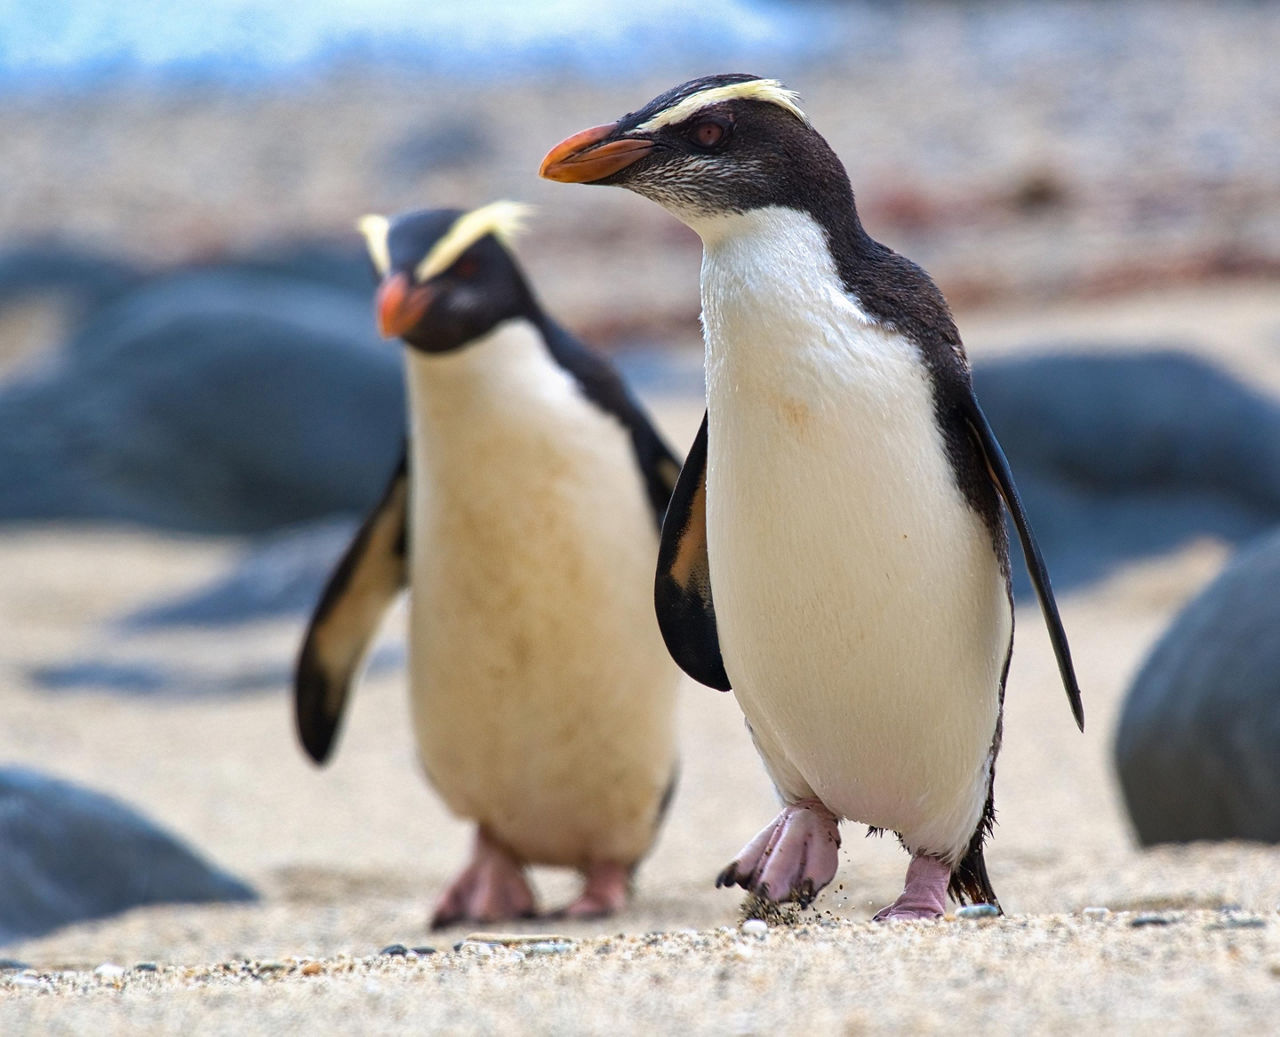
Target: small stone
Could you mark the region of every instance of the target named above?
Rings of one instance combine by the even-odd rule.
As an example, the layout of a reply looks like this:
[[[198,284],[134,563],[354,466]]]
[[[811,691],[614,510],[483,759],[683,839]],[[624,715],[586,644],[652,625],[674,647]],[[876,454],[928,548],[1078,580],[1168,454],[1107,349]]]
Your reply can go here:
[[[432,946],[428,946],[424,945],[411,948],[414,953],[420,956],[425,956],[437,954],[437,949]]]
[[[1130,923],[1131,927],[1160,926],[1166,926],[1172,924],[1172,919],[1166,916],[1157,914],[1139,914],[1132,919]]]
[[[563,954],[573,949],[574,944],[569,941],[542,941],[522,946],[523,952],[528,955],[542,955]]]
[[[762,940],[767,938],[768,934],[768,926],[766,922],[761,919],[755,918],[751,918],[744,921],[741,925],[741,932],[745,935],[753,936]]]
[[[270,960],[259,963],[256,967],[256,971],[260,973],[270,973],[288,970],[288,966],[283,962]]]
[[[961,906],[956,912],[956,918],[963,920],[973,920],[998,917],[999,909],[996,905],[984,903]]]
[[[23,974],[19,974],[12,977],[9,981],[11,986],[31,988],[42,988],[46,986],[44,982],[36,976],[32,976]]]
[[[1227,915],[1206,927],[1210,929],[1254,929],[1265,928],[1267,924],[1265,919],[1257,916],[1245,915]]]
[[[139,972],[149,972],[153,973],[158,971],[157,963],[149,961],[145,961],[137,963],[133,966],[133,970]]]
[[[550,942],[559,943],[573,943],[572,938],[563,935],[551,933],[514,933],[492,932],[475,932],[467,935],[462,942],[467,942],[506,946],[513,946],[525,944]]]
[[[300,970],[302,975],[311,976],[322,973],[323,967],[320,962],[314,961],[303,964]]]
[[[1100,906],[1091,906],[1083,909],[1082,914],[1085,919],[1092,921],[1096,921],[1104,919],[1110,914],[1110,909]]]
[[[396,943],[382,948],[379,954],[383,956],[393,956],[402,957],[407,955],[408,949],[404,944]]]
[[[493,945],[486,943],[467,940],[464,940],[454,946],[455,951],[478,957],[488,957],[493,955]]]
[[[122,966],[112,963],[104,963],[96,967],[93,974],[105,979],[118,979],[124,976],[126,969]]]

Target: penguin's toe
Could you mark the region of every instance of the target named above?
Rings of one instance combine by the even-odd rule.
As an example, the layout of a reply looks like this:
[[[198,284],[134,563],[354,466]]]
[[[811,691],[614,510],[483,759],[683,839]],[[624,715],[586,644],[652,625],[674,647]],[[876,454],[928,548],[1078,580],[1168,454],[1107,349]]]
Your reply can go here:
[[[794,901],[806,907],[834,877],[838,864],[839,833],[838,818],[817,799],[807,799],[788,806],[745,847],[739,854],[716,878],[717,888],[738,885],[763,899],[775,902]]]

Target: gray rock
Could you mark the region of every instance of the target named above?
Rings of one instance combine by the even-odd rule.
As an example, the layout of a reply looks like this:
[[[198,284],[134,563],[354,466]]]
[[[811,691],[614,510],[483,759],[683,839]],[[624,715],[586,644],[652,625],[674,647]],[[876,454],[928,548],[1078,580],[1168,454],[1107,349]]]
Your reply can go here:
[[[399,455],[404,427],[400,347],[378,340],[372,325],[368,290],[360,294],[267,271],[231,268],[178,273],[126,294],[95,312],[63,350],[44,367],[0,386],[0,521],[57,518],[113,520],[201,532],[254,532],[337,513],[360,514],[376,499]]]
[[[1214,536],[1237,544],[1255,538],[1280,522],[1280,405],[1194,356],[1165,348],[1131,352],[1100,352],[1049,352],[984,363],[975,367],[974,380],[979,399],[1008,456],[1056,587],[1060,590],[1097,580],[1122,561],[1161,555],[1198,536]],[[1014,566],[1017,593],[1030,590],[1023,566]]]
[[[67,924],[110,915],[139,905],[170,902],[248,901],[257,898],[252,888],[204,861],[188,847],[118,800],[24,768],[0,767],[0,917],[0,944],[37,936]]]
[[[261,538],[222,576],[195,591],[141,609],[120,620],[122,628],[130,631],[178,625],[222,625],[308,612],[316,605],[324,585],[353,536],[357,525],[354,520],[339,518],[288,528]]]
[[[1143,845],[1165,842],[1241,839],[1280,843],[1280,533],[1274,533],[1238,552],[1221,574],[1182,610],[1152,650],[1126,696],[1115,740],[1115,761],[1129,815]]]

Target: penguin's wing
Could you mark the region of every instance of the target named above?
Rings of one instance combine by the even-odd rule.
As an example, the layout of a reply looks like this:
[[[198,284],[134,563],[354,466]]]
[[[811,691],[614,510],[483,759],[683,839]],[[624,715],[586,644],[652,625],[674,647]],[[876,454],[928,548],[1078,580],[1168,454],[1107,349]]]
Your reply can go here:
[[[1073,665],[1069,646],[1053,593],[1049,574],[1016,487],[1008,461],[975,397],[971,392],[965,396],[964,416],[976,444],[980,450],[991,478],[998,490],[1014,522],[1032,583],[1039,601],[1056,657],[1061,678],[1077,725],[1083,731],[1084,719],[1081,695]]]
[[[680,474],[663,522],[655,587],[655,604],[659,625],[670,654],[682,670],[701,683],[726,692],[732,688],[721,657],[711,590],[706,532],[706,510],[707,418],[706,413]]]
[[[406,584],[408,480],[407,454],[402,457],[379,504],[365,520],[330,577],[310,621],[295,670],[295,717],[299,737],[308,754],[319,764],[328,758],[354,676],[389,606]]]

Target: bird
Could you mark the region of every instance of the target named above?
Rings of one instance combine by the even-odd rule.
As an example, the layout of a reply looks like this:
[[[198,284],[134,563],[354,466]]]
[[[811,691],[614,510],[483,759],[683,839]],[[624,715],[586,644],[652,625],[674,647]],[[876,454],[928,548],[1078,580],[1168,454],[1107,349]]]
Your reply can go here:
[[[947,898],[999,907],[983,851],[994,821],[993,786],[1013,628],[1009,551],[1002,502],[1017,529],[1076,722],[1084,730],[1079,686],[1048,574],[999,443],[976,401],[961,337],[941,292],[922,269],[869,236],[860,220],[845,167],[802,109],[799,96],[776,79],[729,73],[691,79],[615,122],[577,132],[550,150],[539,172],[551,181],[621,186],[656,202],[700,235],[707,406],[663,523],[654,594],[659,624],[676,663],[705,686],[733,692],[783,809],[717,877],[717,886],[740,886],[766,901],[808,904],[836,875],[842,819],[894,834],[911,857],[902,893],[874,916],[881,921],[944,916]]]
[[[611,363],[579,342],[543,310],[510,247],[529,209],[507,201],[471,209],[438,209],[363,218],[359,225],[377,276],[376,313],[381,334],[404,342],[409,417],[405,453],[378,503],[333,571],[309,622],[295,669],[295,721],[302,746],[317,764],[328,759],[356,673],[385,612],[407,586],[410,709],[419,758],[428,779],[454,814],[476,823],[473,856],[435,904],[431,927],[534,916],[538,908],[525,870],[530,863],[575,868],[585,877],[582,892],[558,917],[601,917],[625,906],[636,866],[650,848],[673,792],[676,772],[675,692],[683,677],[667,654],[652,611],[651,589],[660,525],[681,466]]]

